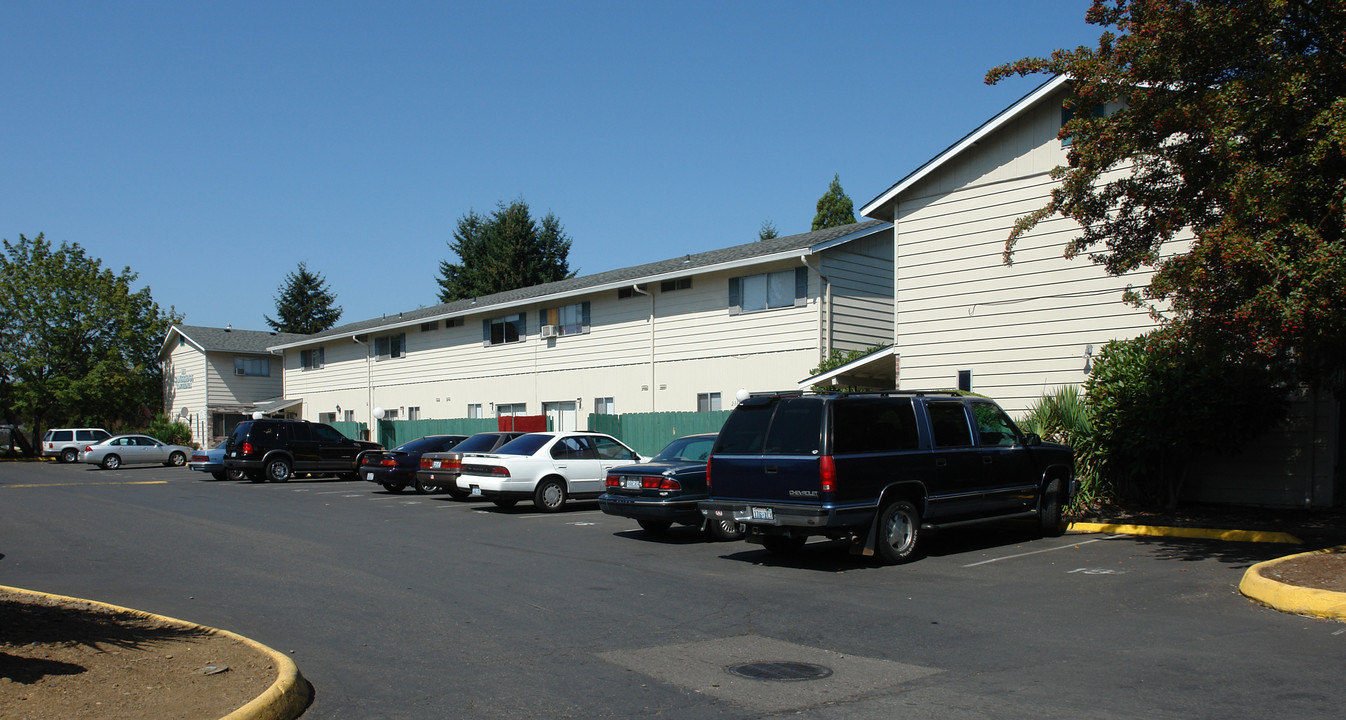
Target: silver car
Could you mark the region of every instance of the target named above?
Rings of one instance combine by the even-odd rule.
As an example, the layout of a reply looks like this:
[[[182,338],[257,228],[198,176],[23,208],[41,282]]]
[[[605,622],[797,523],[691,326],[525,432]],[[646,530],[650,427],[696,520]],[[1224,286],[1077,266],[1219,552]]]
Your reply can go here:
[[[78,461],[111,470],[125,465],[136,464],[161,464],[167,466],[183,466],[193,451],[189,446],[169,445],[146,435],[129,434],[115,436],[103,441],[85,447],[79,452]]]

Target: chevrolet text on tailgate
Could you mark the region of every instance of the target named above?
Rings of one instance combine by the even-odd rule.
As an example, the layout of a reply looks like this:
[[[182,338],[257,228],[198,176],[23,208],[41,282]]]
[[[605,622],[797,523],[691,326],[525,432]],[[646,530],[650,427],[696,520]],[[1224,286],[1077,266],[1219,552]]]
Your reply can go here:
[[[1067,446],[1045,443],[1036,434],[1023,434],[997,404],[985,398],[952,393],[886,392],[882,393],[781,393],[752,395],[737,406],[720,431],[708,465],[709,499],[698,505],[707,517],[732,518],[748,527],[747,540],[781,553],[797,551],[811,535],[852,541],[852,551],[900,564],[916,558],[923,528],[1035,516],[1044,535],[1060,534],[1062,508],[1074,494],[1073,451]]]

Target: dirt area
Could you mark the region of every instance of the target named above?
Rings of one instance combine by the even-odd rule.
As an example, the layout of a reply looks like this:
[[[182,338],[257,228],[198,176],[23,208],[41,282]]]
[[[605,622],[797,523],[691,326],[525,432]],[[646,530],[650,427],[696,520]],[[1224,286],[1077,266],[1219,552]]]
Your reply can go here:
[[[1346,551],[1337,551],[1303,556],[1279,562],[1261,570],[1261,575],[1266,578],[1283,584],[1346,593]]]
[[[131,614],[110,612],[102,607],[79,602],[56,601],[0,590],[0,718],[47,720],[56,718],[117,719],[196,718],[217,720],[261,695],[277,678],[270,656],[224,635],[208,633]]]

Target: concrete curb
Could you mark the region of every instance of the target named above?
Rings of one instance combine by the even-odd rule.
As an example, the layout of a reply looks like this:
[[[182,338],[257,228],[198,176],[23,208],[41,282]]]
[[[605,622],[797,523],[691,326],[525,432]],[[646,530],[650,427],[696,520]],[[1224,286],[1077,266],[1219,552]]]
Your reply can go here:
[[[0,585],[0,590],[61,602],[79,602],[97,606],[116,612],[125,613],[221,635],[240,642],[271,658],[277,671],[278,678],[264,693],[226,716],[221,720],[292,720],[299,717],[306,710],[311,698],[311,687],[288,656],[250,639],[231,632],[152,613],[96,601]]]
[[[1304,544],[1299,538],[1286,533],[1270,531],[1225,530],[1179,527],[1073,522],[1068,525],[1068,531],[1087,533],[1110,533],[1131,535],[1173,537],[1216,540],[1236,542],[1257,542],[1295,544]]]
[[[1329,619],[1346,620],[1346,593],[1294,586],[1266,578],[1261,573],[1262,569],[1293,558],[1311,555],[1346,551],[1346,546],[1331,548],[1292,555],[1255,564],[1246,571],[1239,586],[1240,592],[1248,598],[1279,611]]]

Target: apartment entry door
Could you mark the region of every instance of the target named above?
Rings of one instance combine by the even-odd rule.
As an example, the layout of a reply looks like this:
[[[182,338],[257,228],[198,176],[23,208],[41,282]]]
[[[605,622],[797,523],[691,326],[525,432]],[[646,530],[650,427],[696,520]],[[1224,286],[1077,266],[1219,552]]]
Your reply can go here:
[[[572,431],[577,429],[577,404],[575,400],[569,401],[543,402],[543,408],[544,412],[548,419],[553,431]]]

